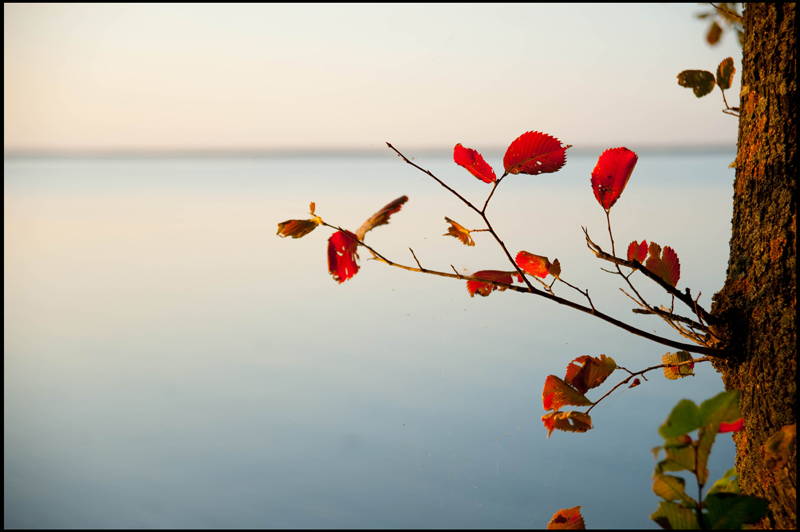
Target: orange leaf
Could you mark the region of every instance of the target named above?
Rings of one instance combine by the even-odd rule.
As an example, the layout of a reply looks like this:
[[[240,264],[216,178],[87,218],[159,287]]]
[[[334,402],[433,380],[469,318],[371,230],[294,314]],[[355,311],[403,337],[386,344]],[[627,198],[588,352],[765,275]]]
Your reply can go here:
[[[293,238],[301,238],[315,229],[318,224],[316,220],[288,220],[278,224],[278,230],[277,235],[284,237],[290,236]]]
[[[585,432],[592,428],[590,416],[581,412],[573,411],[564,412],[557,411],[550,412],[542,416],[542,421],[545,427],[548,431],[548,439],[554,429],[571,432]]]
[[[545,410],[559,410],[563,405],[586,406],[590,405],[593,403],[580,392],[555,375],[548,375],[542,393],[543,406]]]
[[[638,160],[638,156],[632,151],[624,147],[605,150],[600,156],[592,174],[591,182],[595,197],[602,207],[607,211],[616,203],[623,191]]]
[[[660,246],[654,242],[651,242],[649,248],[650,255],[645,264],[646,268],[662,279],[668,284],[675,287],[680,277],[680,262],[674,250],[668,246],[663,248],[663,254]]]
[[[356,235],[348,231],[338,231],[329,238],[328,253],[328,262],[329,272],[340,284],[354,276],[358,271],[359,267],[357,263],[358,255],[356,251],[358,243],[355,239]]]
[[[474,246],[475,244],[473,240],[470,235],[470,231],[465,228],[456,222],[452,220],[445,216],[446,221],[451,224],[447,232],[442,236],[452,236],[458,239],[467,246]]]
[[[627,255],[627,260],[630,261],[636,260],[640,263],[644,263],[648,253],[648,246],[646,240],[643,240],[640,245],[637,241],[631,242],[628,248]]]
[[[599,358],[588,356],[581,356],[572,361],[568,366],[565,381],[576,388],[581,393],[585,393],[590,389],[597,387],[605,381],[617,367],[613,359],[601,354]],[[581,368],[576,363],[584,365]]]
[[[503,161],[506,174],[526,174],[533,175],[556,172],[566,164],[566,151],[571,145],[562,146],[561,141],[549,135],[534,130],[523,134],[510,144],[505,154]]]
[[[477,293],[485,298],[494,290],[505,291],[506,287],[500,286],[490,283],[469,280],[467,283],[467,288],[472,298]],[[516,272],[509,272],[489,270],[485,270],[474,273],[472,277],[508,284],[512,284],[513,280],[512,275]]]
[[[454,161],[459,165],[467,169],[473,175],[482,181],[489,183],[496,181],[496,174],[490,165],[486,163],[481,154],[475,150],[463,147],[459,142],[454,149]]]
[[[547,257],[540,256],[524,251],[520,251],[517,255],[515,259],[516,264],[524,271],[530,274],[541,278],[545,278],[551,265]]]
[[[356,235],[359,240],[363,241],[365,234],[375,227],[389,223],[389,217],[394,213],[399,211],[403,205],[408,200],[408,196],[402,196],[394,200],[385,206],[379,211],[372,216],[357,230]]]
[[[581,506],[577,506],[572,508],[559,510],[553,517],[547,526],[547,529],[585,530],[586,528],[583,518],[580,512]]]

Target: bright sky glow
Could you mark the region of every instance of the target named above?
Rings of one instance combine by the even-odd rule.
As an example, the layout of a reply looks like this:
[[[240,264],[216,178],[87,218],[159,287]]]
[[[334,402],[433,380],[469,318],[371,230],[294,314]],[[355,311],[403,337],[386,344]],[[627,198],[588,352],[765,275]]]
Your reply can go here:
[[[724,35],[721,44],[711,49],[703,39],[708,23],[693,16],[708,9],[694,4],[600,5],[428,5],[160,5],[50,5],[4,4],[4,151],[53,150],[108,150],[377,149],[386,141],[405,147],[449,148],[459,142],[474,148],[504,147],[525,130],[542,130],[576,146],[736,144],[737,120],[720,112],[724,105],[719,90],[699,100],[675,82],[677,73],[686,69],[714,70],[723,58],[733,56],[737,72],[727,102],[737,106],[742,53],[732,33]]]

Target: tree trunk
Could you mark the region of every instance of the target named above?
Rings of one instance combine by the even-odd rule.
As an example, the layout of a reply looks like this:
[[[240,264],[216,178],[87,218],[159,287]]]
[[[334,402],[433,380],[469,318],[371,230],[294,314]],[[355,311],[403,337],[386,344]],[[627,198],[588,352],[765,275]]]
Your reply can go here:
[[[736,465],[742,492],[769,499],[770,515],[759,525],[764,528],[795,529],[796,525],[796,453],[793,448],[788,464],[773,470],[765,465],[761,448],[767,439],[783,427],[796,422],[796,171],[796,39],[795,4],[747,4],[744,16],[745,36],[743,44],[742,83],[730,258],[725,286],[714,298],[713,313],[727,324],[720,330],[726,348],[734,356],[730,361],[713,363],[722,374],[726,389],[740,389],[745,429],[734,436],[737,450]]]

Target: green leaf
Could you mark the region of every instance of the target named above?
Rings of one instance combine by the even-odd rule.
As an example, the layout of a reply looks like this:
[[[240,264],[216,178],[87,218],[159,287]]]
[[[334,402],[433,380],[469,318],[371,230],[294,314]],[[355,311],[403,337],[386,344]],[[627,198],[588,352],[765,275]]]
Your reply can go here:
[[[706,465],[718,430],[718,426],[710,425],[703,427],[699,430],[696,452],[696,475],[699,483],[704,486],[707,482],[709,473]]]
[[[702,70],[686,70],[677,75],[679,85],[688,88],[692,88],[696,97],[700,98],[712,92],[715,85],[714,75],[710,72]]]
[[[716,82],[722,90],[726,90],[730,89],[732,85],[732,81],[735,71],[734,63],[732,58],[728,57],[721,62],[718,67],[716,73]]]
[[[664,446],[666,458],[656,465],[655,474],[660,474],[664,471],[678,471],[687,470],[691,472],[695,472],[695,451],[694,447],[690,445],[684,446]]]
[[[698,523],[695,513],[690,509],[679,505],[673,502],[664,501],[660,501],[658,510],[649,517],[664,529],[699,529]]]
[[[707,510],[706,518],[708,526],[713,529],[741,529],[743,524],[754,524],[758,522],[766,515],[768,505],[766,500],[745,495],[739,495],[722,493],[708,495],[704,503]]]
[[[740,392],[737,390],[722,392],[714,397],[705,401],[701,404],[699,409],[701,422],[702,425],[707,425],[711,423],[716,424],[718,430],[720,423],[724,422],[729,423],[736,421],[742,417],[738,406]]]
[[[685,493],[685,479],[670,475],[659,475],[654,479],[653,490],[656,495],[668,501],[678,501],[683,503],[690,508],[696,508],[698,503]]]
[[[702,419],[700,415],[700,411],[692,400],[684,399],[679,402],[672,411],[666,422],[659,428],[659,434],[665,438],[675,438],[697,429],[702,425]]]
[[[727,471],[721,479],[717,480],[708,492],[709,495],[720,493],[740,494],[740,489],[738,481],[738,475],[736,469],[732,468]]]

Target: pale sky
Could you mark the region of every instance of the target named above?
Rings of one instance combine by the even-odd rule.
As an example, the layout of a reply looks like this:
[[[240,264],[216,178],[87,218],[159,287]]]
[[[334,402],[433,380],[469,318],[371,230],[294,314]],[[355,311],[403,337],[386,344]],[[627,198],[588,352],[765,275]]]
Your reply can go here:
[[[711,49],[703,40],[708,23],[693,16],[711,8],[697,4],[597,5],[456,5],[274,5],[161,5],[57,5],[4,4],[4,151],[69,150],[91,151],[182,150],[378,149],[387,141],[406,147],[452,148],[458,142],[473,148],[504,147],[523,132],[538,129],[576,146],[657,145],[736,144],[737,120],[720,112],[724,106],[719,90],[699,100],[676,82],[677,73],[688,68],[714,71],[723,58],[733,56],[737,72],[727,102],[737,106],[742,53],[733,34],[724,35],[721,44]]]

